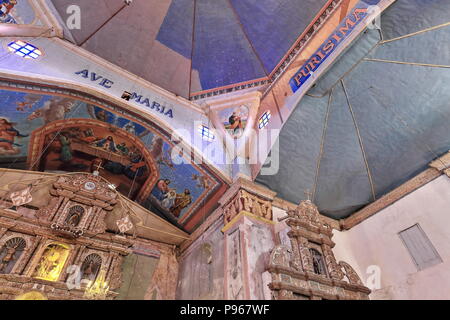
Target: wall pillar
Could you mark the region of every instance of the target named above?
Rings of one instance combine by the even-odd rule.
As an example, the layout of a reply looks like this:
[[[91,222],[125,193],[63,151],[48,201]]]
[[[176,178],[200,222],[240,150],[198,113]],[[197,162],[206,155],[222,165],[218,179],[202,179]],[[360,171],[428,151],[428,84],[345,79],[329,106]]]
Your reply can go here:
[[[244,178],[238,178],[235,183],[219,202],[223,209],[224,228],[222,230],[225,240],[224,274],[225,278],[224,293],[225,299],[232,300],[257,300],[269,299],[271,295],[268,285],[270,281],[265,271],[271,250],[275,245],[274,223],[272,219],[272,203],[275,193],[256,184]]]

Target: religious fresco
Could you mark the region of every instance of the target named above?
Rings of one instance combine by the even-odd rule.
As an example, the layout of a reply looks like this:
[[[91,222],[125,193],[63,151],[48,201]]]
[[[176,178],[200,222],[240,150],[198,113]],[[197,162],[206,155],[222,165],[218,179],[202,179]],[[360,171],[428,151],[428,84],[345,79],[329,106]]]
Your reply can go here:
[[[112,133],[109,127],[83,125],[74,127],[69,125],[58,131],[50,133],[45,136],[44,145],[48,147],[41,157],[39,168],[41,170],[50,171],[89,172],[99,171],[100,175],[116,186],[118,191],[130,198],[135,198],[137,191],[141,189],[143,185],[147,180],[150,174],[150,166],[144,154],[136,147],[134,142],[126,134],[115,131]]]
[[[237,139],[241,137],[246,127],[249,115],[249,108],[244,105],[230,109],[226,109],[219,111],[219,116],[221,120],[224,125],[226,130],[232,137]]]
[[[31,3],[27,0],[0,0],[0,23],[17,24],[34,24],[36,16],[32,7]]]
[[[97,172],[116,187],[117,191],[176,223],[182,224],[191,218],[193,213],[222,185],[221,181],[204,167],[190,163],[191,154],[184,154],[183,151],[173,152],[173,148],[182,141],[171,141],[168,135],[152,124],[146,122],[142,122],[133,115],[113,107],[90,103],[69,96],[27,91],[0,90],[1,109],[0,114],[0,166],[8,168],[29,169],[55,173],[74,172]]]

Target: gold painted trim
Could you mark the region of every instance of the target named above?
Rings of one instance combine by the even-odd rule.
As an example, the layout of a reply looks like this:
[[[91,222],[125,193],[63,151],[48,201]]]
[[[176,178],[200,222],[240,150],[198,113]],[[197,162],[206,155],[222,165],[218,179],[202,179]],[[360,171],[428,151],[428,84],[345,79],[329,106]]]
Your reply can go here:
[[[241,217],[246,216],[253,219],[258,220],[261,222],[272,225],[275,225],[276,223],[274,221],[263,218],[255,215],[249,212],[245,211],[242,211],[232,219],[228,224],[223,227],[221,231],[224,233],[233,227],[235,223],[241,219]]]

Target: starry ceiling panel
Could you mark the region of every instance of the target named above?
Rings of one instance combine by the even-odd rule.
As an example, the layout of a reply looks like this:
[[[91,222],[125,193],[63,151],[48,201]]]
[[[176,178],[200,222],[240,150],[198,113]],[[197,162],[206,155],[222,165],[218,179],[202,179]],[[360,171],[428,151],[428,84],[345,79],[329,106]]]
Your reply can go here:
[[[176,0],[178,1],[173,1],[162,24],[156,39],[168,47],[182,55],[186,58],[190,60],[192,55],[193,31],[195,1],[189,0]]]
[[[67,12],[68,6],[77,5],[81,10],[81,29],[65,30],[71,33],[67,38],[91,52],[125,69],[178,95],[189,98],[191,94],[267,77],[318,14],[328,0],[247,0],[243,1],[227,0],[137,0],[126,6],[123,0],[99,0],[94,3],[90,0],[81,0],[75,3],[70,0],[52,0],[62,20],[66,22],[70,16]]]
[[[218,0],[214,1],[204,0],[197,0],[195,26],[194,52],[192,64],[193,70],[199,71],[201,84],[203,90],[219,87],[263,77],[266,75],[259,59],[252,48],[251,44],[246,37],[233,10],[228,0]]]
[[[269,73],[273,70],[297,39],[318,14],[329,0],[305,0],[301,1],[295,0],[248,0],[244,1],[240,0],[230,0],[241,23],[243,28],[260,58],[264,64],[265,70]]]

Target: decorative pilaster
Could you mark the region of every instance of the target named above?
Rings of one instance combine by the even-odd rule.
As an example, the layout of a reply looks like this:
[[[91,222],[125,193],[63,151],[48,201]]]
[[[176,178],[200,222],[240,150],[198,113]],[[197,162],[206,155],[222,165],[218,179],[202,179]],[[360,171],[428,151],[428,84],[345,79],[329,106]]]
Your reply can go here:
[[[240,177],[228,191],[219,201],[222,206],[223,211],[224,227],[222,231],[225,235],[225,298],[230,300],[251,299],[263,299],[271,293],[267,290],[267,282],[264,273],[264,264],[261,259],[267,260],[274,245],[274,237],[272,215],[272,203],[275,193],[244,178]]]

